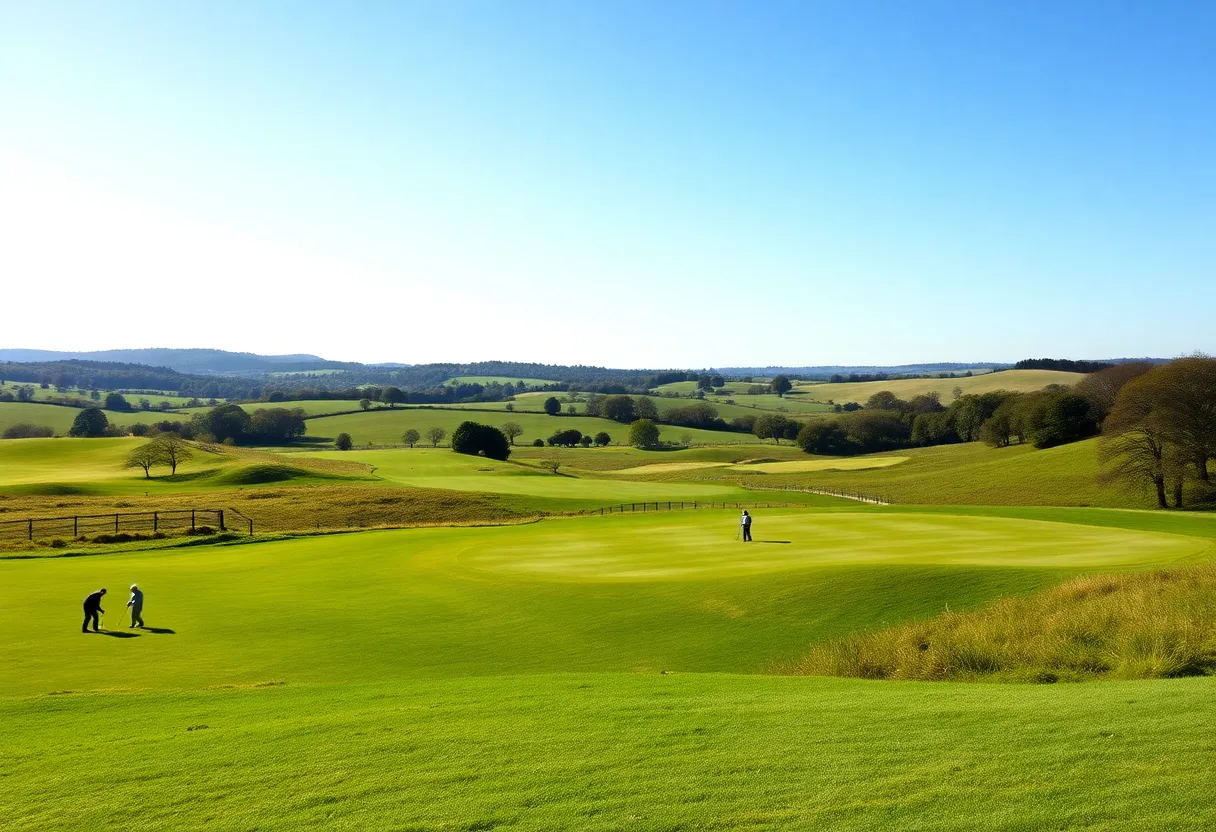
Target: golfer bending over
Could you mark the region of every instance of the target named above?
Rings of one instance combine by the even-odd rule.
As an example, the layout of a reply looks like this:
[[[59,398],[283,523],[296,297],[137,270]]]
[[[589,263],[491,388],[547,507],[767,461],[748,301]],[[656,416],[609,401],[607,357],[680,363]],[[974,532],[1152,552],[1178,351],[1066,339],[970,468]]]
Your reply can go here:
[[[129,628],[144,627],[144,622],[142,618],[142,609],[144,601],[144,593],[134,584],[130,586],[131,597],[127,604],[130,609],[131,623]]]
[[[742,538],[744,542],[748,542],[752,541],[751,530],[752,518],[747,510],[743,510],[740,522],[742,533]]]
[[[91,619],[94,632],[99,632],[99,613],[105,613],[101,606],[101,599],[107,592],[106,588],[102,588],[88,595],[84,601],[83,607],[84,613],[84,622],[82,626],[82,632],[88,632],[88,626]]]

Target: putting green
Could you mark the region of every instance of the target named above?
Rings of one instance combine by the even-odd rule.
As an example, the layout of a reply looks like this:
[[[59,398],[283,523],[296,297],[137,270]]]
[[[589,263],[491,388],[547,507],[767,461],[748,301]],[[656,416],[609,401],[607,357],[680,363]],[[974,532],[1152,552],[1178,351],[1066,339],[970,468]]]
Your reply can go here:
[[[469,541],[458,557],[459,564],[470,569],[563,581],[664,581],[738,576],[794,569],[856,564],[949,565],[1109,569],[1147,563],[1164,563],[1199,558],[1213,551],[1212,541],[1183,536],[1006,518],[914,515],[870,511],[811,514],[792,510],[775,510],[757,517],[753,527],[754,543],[745,546],[737,541],[734,514],[688,512],[552,521],[531,527],[518,527]]]

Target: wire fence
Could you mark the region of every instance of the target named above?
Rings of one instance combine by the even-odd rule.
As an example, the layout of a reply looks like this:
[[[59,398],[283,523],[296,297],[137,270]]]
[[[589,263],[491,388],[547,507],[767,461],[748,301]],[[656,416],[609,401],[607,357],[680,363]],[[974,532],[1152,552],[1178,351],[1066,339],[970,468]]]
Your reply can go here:
[[[746,489],[754,491],[797,492],[829,496],[876,505],[894,505],[888,496],[875,495],[837,488],[810,486],[766,486],[744,485]]]
[[[734,509],[791,508],[805,507],[801,504],[776,502],[734,502],[712,501],[650,501],[644,502],[623,503],[596,508],[579,510],[578,515],[598,515],[603,516],[613,514],[635,513],[703,509]]]
[[[18,520],[0,521],[0,540],[34,540],[92,538],[110,535],[150,535],[189,531],[196,532],[206,527],[221,531],[247,531],[252,536],[254,528],[253,520],[233,509],[209,509],[192,508],[166,511],[132,512],[33,518]],[[236,525],[236,529],[229,529],[230,524]]]

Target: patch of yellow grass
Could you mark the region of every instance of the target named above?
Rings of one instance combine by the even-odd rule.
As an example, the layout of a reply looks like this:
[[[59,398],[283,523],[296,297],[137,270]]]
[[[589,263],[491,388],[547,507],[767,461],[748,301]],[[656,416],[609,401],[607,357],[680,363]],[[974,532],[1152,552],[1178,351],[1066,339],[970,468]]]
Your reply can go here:
[[[1214,674],[1216,664],[1216,563],[1180,569],[1082,578],[1032,596],[1007,598],[967,613],[946,612],[936,618],[866,634],[845,637],[813,648],[792,671],[800,674],[846,676],[878,679],[1053,682],[1105,678],[1138,679]]]

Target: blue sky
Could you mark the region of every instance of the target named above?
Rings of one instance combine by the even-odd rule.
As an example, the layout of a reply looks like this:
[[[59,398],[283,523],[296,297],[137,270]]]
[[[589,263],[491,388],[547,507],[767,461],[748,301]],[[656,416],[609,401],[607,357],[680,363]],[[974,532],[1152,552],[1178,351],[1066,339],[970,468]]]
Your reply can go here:
[[[29,3],[0,1],[0,272],[6,299],[0,346],[69,349],[192,345],[370,361],[518,360],[648,367],[891,363],[1176,354],[1216,348],[1216,3],[876,2]]]

